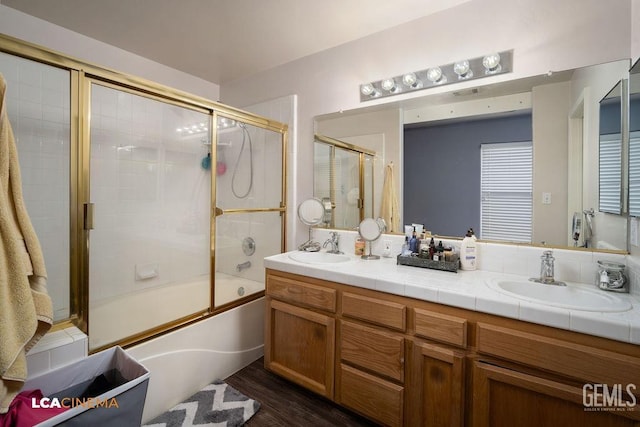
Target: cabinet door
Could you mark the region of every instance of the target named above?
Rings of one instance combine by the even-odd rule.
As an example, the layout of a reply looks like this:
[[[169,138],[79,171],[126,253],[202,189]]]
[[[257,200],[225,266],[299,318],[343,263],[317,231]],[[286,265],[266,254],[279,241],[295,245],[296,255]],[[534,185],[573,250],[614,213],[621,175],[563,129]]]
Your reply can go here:
[[[406,425],[415,426],[462,426],[464,422],[464,370],[465,356],[463,352],[436,345],[419,342],[411,342],[411,365],[408,419]]]
[[[473,398],[472,415],[474,427],[508,427],[517,426],[521,427],[568,426],[595,427],[640,426],[640,411],[633,407],[609,409],[584,405],[583,388],[576,387],[478,361],[474,365],[473,380]]]
[[[347,365],[341,363],[340,368],[339,394],[340,398],[338,403],[368,417],[385,426],[401,426],[403,418],[404,392],[404,387],[390,382]]]
[[[335,339],[335,320],[328,316],[278,301],[267,298],[267,313],[265,337],[265,367],[282,376],[302,386],[331,399],[333,398],[334,359]]]

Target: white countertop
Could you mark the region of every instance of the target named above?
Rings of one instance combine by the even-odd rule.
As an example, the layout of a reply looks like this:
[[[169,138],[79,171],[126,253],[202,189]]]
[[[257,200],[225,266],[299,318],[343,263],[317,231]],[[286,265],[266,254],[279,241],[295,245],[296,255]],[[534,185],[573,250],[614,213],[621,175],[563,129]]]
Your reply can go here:
[[[401,265],[396,265],[396,258],[382,258],[378,260],[364,260],[350,254],[351,261],[329,264],[310,264],[295,261],[289,257],[289,252],[265,258],[263,265],[267,268],[418,299],[496,315],[640,345],[640,299],[634,295],[605,292],[630,302],[634,308],[621,312],[598,312],[566,309],[527,301],[500,293],[487,285],[487,281],[499,279],[528,280],[526,276],[483,271],[459,271],[455,273]],[[595,285],[572,283],[567,285],[595,289]]]

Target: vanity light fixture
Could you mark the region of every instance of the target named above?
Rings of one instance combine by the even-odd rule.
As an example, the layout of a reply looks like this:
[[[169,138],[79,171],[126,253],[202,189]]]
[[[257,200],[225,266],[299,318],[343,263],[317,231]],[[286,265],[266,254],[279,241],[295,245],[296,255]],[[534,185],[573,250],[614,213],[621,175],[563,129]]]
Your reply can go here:
[[[360,85],[360,102],[378,98],[407,93],[432,87],[477,79],[511,72],[513,64],[513,50],[496,52],[479,57],[457,61],[446,65],[434,66],[422,70],[411,72],[377,81],[366,83]]]

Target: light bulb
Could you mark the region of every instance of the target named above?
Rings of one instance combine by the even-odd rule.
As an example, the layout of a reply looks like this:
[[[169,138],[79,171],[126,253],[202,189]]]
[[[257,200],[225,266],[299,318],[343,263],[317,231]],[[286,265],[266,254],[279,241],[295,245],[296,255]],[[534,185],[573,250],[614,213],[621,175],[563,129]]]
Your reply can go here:
[[[416,86],[418,81],[417,77],[415,73],[408,73],[403,76],[403,84],[409,87],[414,87]]]
[[[381,86],[384,90],[391,92],[395,91],[396,87],[397,87],[395,82],[394,79],[390,78],[392,79],[386,79],[382,81]]]
[[[442,71],[440,67],[432,67],[427,70],[427,79],[431,81],[432,83],[436,84],[443,83],[446,81],[446,77],[444,77]]]
[[[459,61],[455,63],[453,68],[455,73],[458,75],[459,79],[464,79],[469,78],[473,76],[473,72],[471,71],[469,61],[467,60],[462,60],[464,61]]]
[[[493,53],[488,55],[483,58],[483,65],[486,69],[485,73],[495,73],[501,70],[500,59],[500,55],[497,53]]]
[[[375,96],[376,92],[375,88],[373,86],[371,83],[369,83],[361,85],[361,93],[366,96]]]

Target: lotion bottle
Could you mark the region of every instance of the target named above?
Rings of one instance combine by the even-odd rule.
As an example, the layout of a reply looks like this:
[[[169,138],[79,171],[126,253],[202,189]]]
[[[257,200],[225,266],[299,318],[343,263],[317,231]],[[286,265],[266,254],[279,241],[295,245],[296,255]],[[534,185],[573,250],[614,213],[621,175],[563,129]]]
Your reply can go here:
[[[472,233],[470,229],[462,241],[460,249],[460,259],[461,269],[469,271],[476,270],[477,266],[477,244],[475,239]]]

